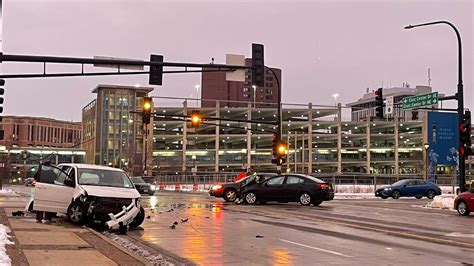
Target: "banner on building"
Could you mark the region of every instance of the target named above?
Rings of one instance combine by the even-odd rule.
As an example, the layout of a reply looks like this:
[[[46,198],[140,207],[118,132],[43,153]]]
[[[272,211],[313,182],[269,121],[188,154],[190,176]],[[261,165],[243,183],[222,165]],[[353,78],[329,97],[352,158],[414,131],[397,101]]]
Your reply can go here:
[[[457,113],[435,112],[428,112],[428,119],[427,124],[428,134],[427,138],[429,146],[427,150],[428,174],[428,180],[434,180],[436,175],[436,170],[438,165],[453,166],[458,166],[458,160],[459,135],[458,126],[458,117]]]

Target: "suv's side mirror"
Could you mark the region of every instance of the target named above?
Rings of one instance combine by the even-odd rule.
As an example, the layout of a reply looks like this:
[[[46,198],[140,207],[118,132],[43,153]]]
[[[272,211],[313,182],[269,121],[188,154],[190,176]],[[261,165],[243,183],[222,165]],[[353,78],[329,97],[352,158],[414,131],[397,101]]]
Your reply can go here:
[[[65,186],[74,187],[75,185],[74,180],[68,178],[64,180],[64,184]]]

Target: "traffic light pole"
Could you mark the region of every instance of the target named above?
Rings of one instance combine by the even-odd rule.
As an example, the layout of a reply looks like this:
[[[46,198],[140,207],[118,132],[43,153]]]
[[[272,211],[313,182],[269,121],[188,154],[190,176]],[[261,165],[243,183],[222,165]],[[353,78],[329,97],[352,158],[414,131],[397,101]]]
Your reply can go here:
[[[282,93],[280,81],[278,77],[272,68],[268,67],[264,67],[267,69],[271,71],[275,78],[277,83],[278,94],[278,98],[277,115],[277,125],[278,139],[281,140],[282,134],[282,114],[281,110],[282,106],[281,107],[282,98],[281,91]]]
[[[456,34],[458,45],[458,81],[456,97],[458,104],[457,113],[458,111],[458,126],[462,125],[463,121],[464,108],[463,95],[463,90],[462,67],[462,48],[461,37],[459,32],[457,28],[451,23],[447,21],[437,21],[426,23],[406,26],[405,29],[409,29],[417,27],[428,26],[438,24],[446,24],[450,26],[454,30]],[[465,168],[465,155],[460,153],[463,148],[463,144],[460,140],[458,149],[459,153],[459,158],[458,162],[459,168],[459,184],[461,192],[466,191]]]

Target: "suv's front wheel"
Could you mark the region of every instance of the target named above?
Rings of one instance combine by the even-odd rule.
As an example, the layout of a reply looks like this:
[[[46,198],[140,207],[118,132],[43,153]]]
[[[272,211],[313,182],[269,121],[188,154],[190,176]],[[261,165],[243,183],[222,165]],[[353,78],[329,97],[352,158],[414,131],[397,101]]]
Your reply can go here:
[[[86,214],[85,209],[83,205],[77,202],[73,202],[68,208],[67,213],[67,217],[72,224],[77,225],[81,225],[85,224],[86,218]]]
[[[136,217],[133,220],[129,225],[130,228],[135,228],[141,225],[143,222],[145,218],[145,212],[143,207],[140,207],[140,210]]]

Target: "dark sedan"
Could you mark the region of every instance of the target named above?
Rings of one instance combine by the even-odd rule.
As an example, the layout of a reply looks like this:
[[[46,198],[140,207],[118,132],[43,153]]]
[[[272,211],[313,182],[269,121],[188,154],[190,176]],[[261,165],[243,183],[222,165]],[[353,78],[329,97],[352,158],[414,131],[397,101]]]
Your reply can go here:
[[[239,198],[241,193],[242,189],[249,185],[255,184],[259,182],[263,182],[269,178],[275,176],[275,174],[269,173],[262,173],[260,174],[250,175],[246,177],[235,182],[231,182],[222,184],[213,185],[209,192],[210,195],[216,197],[221,197],[228,202],[232,202]]]
[[[154,194],[156,190],[156,186],[145,181],[140,177],[131,177],[131,179],[135,187],[140,194],[143,194],[154,195]]]
[[[395,199],[402,197],[416,197],[418,200],[425,196],[430,199],[434,198],[437,195],[441,195],[441,190],[438,185],[428,181],[423,180],[409,179],[404,179],[406,180],[401,180],[389,186],[380,188],[375,191],[375,196],[384,199],[391,197]]]
[[[287,174],[273,177],[260,184],[255,184],[244,187],[244,201],[248,204],[254,204],[258,202],[263,204],[269,201],[288,202],[298,202],[302,205],[306,206],[312,204],[316,206],[321,204],[324,201],[331,201],[334,197],[334,191],[331,185],[317,178],[305,175],[297,174]]]

